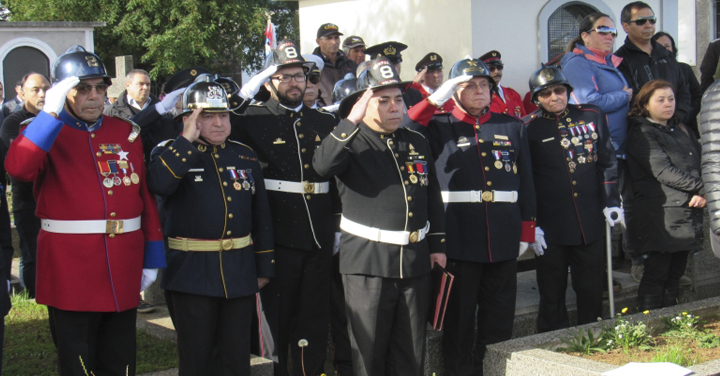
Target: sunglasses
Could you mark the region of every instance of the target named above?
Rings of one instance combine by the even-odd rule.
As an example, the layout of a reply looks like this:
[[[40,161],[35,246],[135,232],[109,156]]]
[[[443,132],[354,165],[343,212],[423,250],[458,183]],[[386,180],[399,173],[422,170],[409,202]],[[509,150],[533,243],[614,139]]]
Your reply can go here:
[[[104,84],[89,85],[91,84],[80,84],[75,86],[75,88],[78,94],[85,95],[89,94],[92,90],[94,88],[97,94],[101,95],[106,93],[105,92],[107,91],[108,85],[103,83]]]
[[[320,81],[320,74],[318,73],[311,73],[308,77],[308,81],[313,84],[318,84]]]
[[[657,19],[654,15],[650,17],[642,17],[635,19],[637,20],[631,20],[627,22],[630,23],[634,23],[639,26],[643,26],[645,23],[649,21],[651,25],[655,25],[657,21]]]
[[[294,78],[295,81],[299,83],[300,82],[304,82],[306,79],[306,75],[301,73],[297,73],[299,74],[291,75],[282,75],[271,77],[273,79],[278,80],[283,83],[288,83]]]
[[[488,70],[491,72],[499,71],[503,71],[504,67],[503,65],[490,65],[492,66],[488,66]]]
[[[587,32],[589,33],[593,31],[594,31],[599,34],[604,36],[611,35],[614,37],[617,37],[618,33],[616,28],[613,28],[605,26],[600,26],[593,29],[588,30]]]
[[[538,93],[538,97],[546,98],[550,97],[553,93],[557,95],[562,95],[566,93],[567,89],[565,86],[560,86],[550,89],[545,89],[539,92]]]

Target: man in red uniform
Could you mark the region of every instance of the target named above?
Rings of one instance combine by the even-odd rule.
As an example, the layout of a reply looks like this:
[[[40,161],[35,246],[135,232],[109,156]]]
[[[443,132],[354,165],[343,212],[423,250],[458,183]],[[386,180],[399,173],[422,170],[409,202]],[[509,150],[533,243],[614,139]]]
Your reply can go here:
[[[521,118],[526,115],[524,108],[523,101],[520,95],[514,90],[508,87],[504,87],[500,85],[503,74],[504,65],[501,59],[501,55],[497,50],[492,50],[481,56],[479,60],[483,61],[487,66],[495,83],[490,110],[492,112],[505,114],[513,116],[517,118]]]
[[[416,64],[415,69],[418,72],[410,87],[402,94],[406,105],[409,108],[420,102],[438,89],[443,82],[443,59],[438,53],[430,52]],[[448,101],[437,108],[436,113],[450,113],[454,107],[454,101]]]
[[[46,93],[44,108],[11,145],[5,164],[8,173],[19,181],[34,181],[34,193],[37,203],[36,215],[41,219],[41,230],[38,237],[36,298],[38,303],[48,305],[50,327],[58,353],[59,373],[63,375],[135,375],[135,325],[139,292],[155,280],[158,268],[165,267],[164,249],[156,204],[145,183],[145,170],[138,126],[116,118],[102,115],[106,91],[111,82],[99,57],[74,45],[54,63],[52,70],[56,85]]]

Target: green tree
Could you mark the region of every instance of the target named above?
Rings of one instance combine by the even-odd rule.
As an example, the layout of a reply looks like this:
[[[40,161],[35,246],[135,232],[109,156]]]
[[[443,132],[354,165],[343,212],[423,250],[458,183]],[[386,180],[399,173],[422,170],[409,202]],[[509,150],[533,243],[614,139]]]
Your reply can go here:
[[[279,2],[267,0],[36,0],[6,0],[11,21],[97,21],[106,23],[105,27],[95,28],[95,50],[110,70],[114,65],[113,56],[124,55],[133,55],[136,67],[147,69],[154,79],[166,77],[186,67],[200,65],[220,73],[234,73],[244,69],[252,70],[261,67],[264,57],[264,33],[268,14],[272,14],[273,22],[278,25],[278,34],[297,40],[298,32],[297,2]]]

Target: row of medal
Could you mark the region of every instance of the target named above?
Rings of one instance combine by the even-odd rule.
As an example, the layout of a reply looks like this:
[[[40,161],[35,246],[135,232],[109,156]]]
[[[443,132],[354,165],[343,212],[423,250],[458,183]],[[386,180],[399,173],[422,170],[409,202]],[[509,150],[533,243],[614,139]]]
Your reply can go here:
[[[111,188],[123,184],[128,187],[132,184],[139,184],[140,180],[138,175],[134,170],[134,165],[126,160],[110,160],[106,161],[99,161],[98,163],[101,175],[104,177],[103,184],[106,188]],[[119,176],[122,171],[123,177]],[[131,174],[127,174],[129,170]]]
[[[254,195],[256,190],[254,178],[253,178],[251,169],[241,170],[236,169],[233,167],[226,167],[233,181],[233,188],[238,191],[245,190],[250,190]]]
[[[513,171],[513,173],[517,174],[517,166],[515,161],[513,157],[514,153],[514,150],[492,150],[492,154],[496,160],[494,163],[494,167],[497,169],[504,169],[508,172]],[[504,146],[502,145],[496,145],[499,146]]]
[[[588,140],[575,146],[575,150],[571,149],[566,151],[567,155],[568,165],[570,169],[575,169],[577,165],[574,161],[576,155],[577,157],[576,159],[579,164],[589,163],[593,162],[597,160],[597,152],[595,146],[595,141],[591,140]],[[584,153],[587,152],[587,155]]]
[[[571,124],[567,128],[563,125],[558,126],[561,139],[561,144],[565,149],[569,149],[571,145],[579,146],[583,143],[582,139],[587,140],[591,139],[596,141],[598,137],[595,124],[591,122],[587,124],[582,120],[575,124]]]
[[[419,182],[421,186],[428,186],[429,182],[428,178],[427,161],[421,160],[414,160],[411,162],[406,162],[406,167],[409,174],[409,180],[412,184],[416,184]],[[418,176],[415,175],[416,172]]]

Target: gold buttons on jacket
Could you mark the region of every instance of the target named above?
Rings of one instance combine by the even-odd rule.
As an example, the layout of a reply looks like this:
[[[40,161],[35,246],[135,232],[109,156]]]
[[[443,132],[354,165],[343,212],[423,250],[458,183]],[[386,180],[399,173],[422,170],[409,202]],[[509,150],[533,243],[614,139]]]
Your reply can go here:
[[[572,181],[572,185],[577,185],[577,182],[576,181]]]
[[[482,144],[483,142],[484,144],[484,140],[481,138],[477,140],[479,141],[478,142]]]
[[[186,162],[186,158],[182,158],[181,160],[182,162]]]
[[[413,217],[413,213],[411,212],[409,212],[408,215],[408,217]]]
[[[481,155],[482,157],[486,157],[487,155],[487,153],[486,152],[482,152]]]
[[[388,143],[389,146],[393,146],[394,144],[392,140],[389,140]]]
[[[112,217],[116,217],[116,213],[115,212],[111,212],[110,215]]]
[[[311,196],[310,195],[306,195],[306,199],[309,200],[311,199]]]
[[[227,201],[232,201],[232,197],[227,197]]]
[[[107,194],[110,196],[111,196],[115,193],[111,190],[109,190]]]
[[[299,120],[296,124],[296,126],[299,126],[297,127],[301,126],[301,122]]]
[[[91,133],[91,138],[95,138],[97,136],[93,133]]]
[[[489,171],[490,169],[490,168],[486,166],[484,167],[485,171]]]
[[[573,195],[574,197],[578,197],[578,193],[574,193]]]
[[[302,166],[306,169],[309,169],[310,165],[309,167],[309,164],[304,164],[304,166]]]
[[[232,233],[232,231],[228,231],[227,230],[226,235],[230,236]]]
[[[306,151],[306,148],[302,148],[301,151],[303,153],[307,152]]]
[[[298,138],[301,139],[305,138],[304,137],[304,135],[302,134],[298,134]]]
[[[218,169],[219,172],[223,172],[225,170],[221,167],[219,168]]]
[[[341,133],[341,138],[346,138],[347,137],[346,133]]]
[[[102,156],[102,152],[97,152],[96,155],[97,157],[101,157]]]
[[[475,125],[475,129],[480,129],[480,126],[479,125]]]
[[[228,186],[228,183],[227,182],[223,182],[223,186]]]
[[[228,216],[228,218],[232,219],[234,217],[232,213],[229,213]]]
[[[218,155],[220,154],[215,153],[214,156],[217,160],[220,156]]]
[[[192,155],[192,151],[190,150],[187,151],[188,155]]]
[[[408,196],[407,199],[408,201],[412,201],[412,196]]]
[[[491,181],[487,181],[486,185],[487,183],[487,186],[492,186],[492,182]]]
[[[115,236],[115,234],[109,234],[109,236],[108,234],[109,238],[114,238]]]
[[[409,185],[409,183],[406,179],[404,182],[405,185]]]

